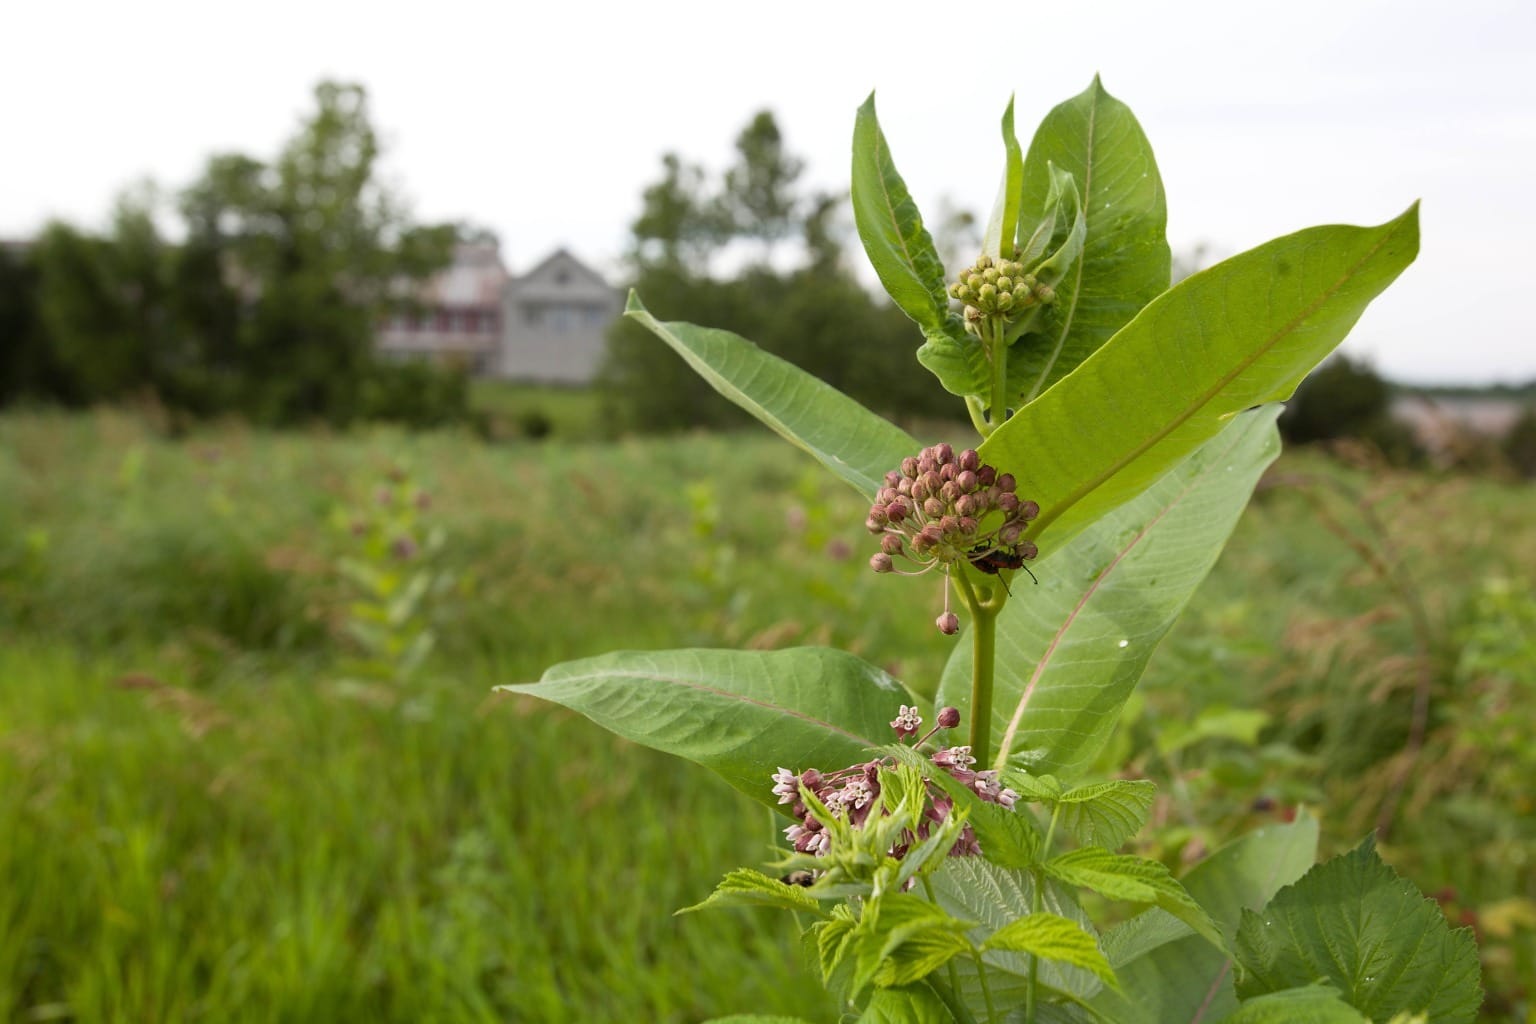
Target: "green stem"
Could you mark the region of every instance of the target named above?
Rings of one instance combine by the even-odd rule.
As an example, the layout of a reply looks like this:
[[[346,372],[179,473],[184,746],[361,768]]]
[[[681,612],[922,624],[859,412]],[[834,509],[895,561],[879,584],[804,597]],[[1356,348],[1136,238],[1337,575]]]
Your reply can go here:
[[[973,650],[970,738],[971,753],[979,765],[986,765],[990,756],[991,712],[995,663],[995,622],[1002,603],[993,593],[986,601],[979,596],[961,567],[957,565],[951,569],[951,578],[972,619],[971,635]]]
[[[1039,958],[1032,955],[1030,962],[1026,995],[1025,1024],[1035,1024]],[[1033,881],[1031,897],[1031,914],[1039,914],[1043,908],[1043,888],[1046,881],[1042,870],[1036,865],[1030,869]],[[1051,818],[1041,850],[1041,860],[1048,859],[1060,811],[1060,804],[1053,806]]]
[[[995,427],[986,420],[985,409],[979,398],[973,395],[965,398],[966,407],[972,423],[980,436],[984,439],[990,436]]]

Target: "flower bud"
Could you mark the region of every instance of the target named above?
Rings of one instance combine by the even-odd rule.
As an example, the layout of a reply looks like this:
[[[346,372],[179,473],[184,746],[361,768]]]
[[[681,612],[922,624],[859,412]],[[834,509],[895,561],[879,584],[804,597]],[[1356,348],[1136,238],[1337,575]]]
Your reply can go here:
[[[989,255],[983,254],[976,261],[975,266],[979,269],[985,269],[993,266],[993,260]]]
[[[978,306],[985,308],[995,302],[997,295],[997,289],[993,284],[987,283],[981,286],[977,291]]]
[[[965,283],[957,281],[949,286],[948,293],[952,298],[959,299],[962,297],[962,293],[965,289]]]
[[[964,469],[956,476],[955,481],[961,492],[968,494],[975,491],[978,485],[978,478],[976,473],[969,469]]]
[[[970,516],[961,516],[959,519],[959,527],[962,532],[967,535],[973,535],[977,532],[979,525],[976,519]]]
[[[890,522],[894,523],[898,523],[905,519],[908,513],[907,507],[905,503],[900,501],[895,501],[886,506],[886,514]]]
[[[881,510],[878,514],[874,512],[866,519],[865,527],[871,534],[878,534],[882,533],[889,521],[887,516]]]
[[[1034,295],[1041,304],[1048,305],[1052,304],[1056,297],[1055,289],[1049,285],[1040,285],[1034,289]]]
[[[1011,309],[1015,303],[1014,297],[1011,292],[1004,291],[999,293],[994,303],[999,311],[1004,311]]]
[[[883,552],[879,552],[870,557],[869,563],[872,569],[878,573],[887,573],[893,571],[894,567],[893,561],[890,555]]]
[[[997,507],[1006,513],[1013,513],[1021,506],[1016,494],[1009,492],[999,494],[997,503]]]
[[[979,453],[974,449],[966,449],[959,454],[959,463],[962,470],[976,471],[980,465]]]
[[[939,493],[939,497],[947,503],[953,503],[964,493],[956,481],[951,480],[945,483],[942,487]]]
[[[1000,544],[1010,547],[1017,544],[1023,533],[1024,527],[1022,523],[1016,522],[1008,522],[998,530],[997,539]]]
[[[951,445],[947,443],[941,443],[933,447],[933,451],[936,458],[940,463],[946,463],[954,460],[955,454]]]
[[[918,474],[918,458],[911,456],[907,456],[902,460],[900,472],[900,476],[910,479],[915,479]]]
[[[886,473],[884,479],[885,485],[890,488],[895,488],[900,482],[902,478],[902,473],[897,470],[891,470]]]
[[[965,283],[968,288],[974,291],[978,289],[985,283],[980,274],[972,273],[965,278]]]
[[[962,516],[974,516],[978,510],[978,502],[975,496],[971,494],[963,494],[955,501],[955,509],[956,513]]]
[[[943,532],[939,524],[930,522],[923,527],[919,534],[919,538],[924,539],[932,546],[941,543],[943,539]]]
[[[960,522],[958,517],[951,515],[943,515],[939,521],[939,525],[942,532],[947,535],[956,533],[960,528]]]
[[[1006,275],[1000,274],[995,283],[1000,294],[1010,293],[1015,283]]]
[[[930,519],[937,518],[943,515],[946,507],[944,502],[940,499],[936,497],[930,497],[923,502],[923,512]]]
[[[1038,548],[1036,544],[1031,541],[1026,540],[1017,545],[1016,552],[1019,556],[1027,560],[1033,560],[1038,554]]]
[[[985,284],[994,286],[994,294],[1000,277],[997,269],[989,267],[982,272],[982,277]]]
[[[944,612],[935,621],[935,623],[941,633],[948,635],[953,635],[959,631],[959,618],[952,612]]]
[[[1020,505],[1019,514],[1025,521],[1032,521],[1038,516],[1040,509],[1038,503],[1032,500],[1026,500]]]
[[[994,484],[997,475],[995,468],[989,465],[982,465],[976,470],[979,485],[983,487],[989,487]]]
[[[885,534],[881,539],[880,544],[882,552],[889,555],[896,555],[901,553],[903,549],[903,542],[900,536],[893,534]]]
[[[937,723],[941,728],[948,729],[957,727],[960,721],[960,713],[957,708],[950,706],[940,710],[937,716]]]
[[[1000,491],[1007,492],[1011,492],[1015,490],[1016,486],[1016,481],[1013,475],[1008,473],[1004,473],[998,477],[996,482]]]

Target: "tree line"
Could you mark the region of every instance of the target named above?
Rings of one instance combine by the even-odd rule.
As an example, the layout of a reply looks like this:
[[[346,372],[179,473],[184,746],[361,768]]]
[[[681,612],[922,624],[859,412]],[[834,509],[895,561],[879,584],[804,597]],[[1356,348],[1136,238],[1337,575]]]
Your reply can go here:
[[[265,162],[240,153],[213,156],[196,182],[170,197],[148,183],[120,196],[107,232],[95,235],[65,223],[52,223],[29,245],[0,252],[0,405],[32,400],[75,406],[145,399],[192,416],[235,414],[268,426],[384,418],[427,424],[463,416],[468,401],[462,376],[421,364],[383,364],[374,353],[375,328],[383,317],[412,303],[414,285],[449,263],[457,231],[452,225],[415,226],[396,197],[375,178],[379,146],[362,86],[325,82],[315,88],[315,107],[274,159]]]

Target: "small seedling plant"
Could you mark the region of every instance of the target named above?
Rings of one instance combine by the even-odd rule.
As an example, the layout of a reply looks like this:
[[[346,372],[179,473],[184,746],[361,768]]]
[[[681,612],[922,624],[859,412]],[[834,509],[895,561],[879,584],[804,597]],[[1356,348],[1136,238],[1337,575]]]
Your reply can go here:
[[[1371,841],[1316,867],[1317,822],[1306,816],[1244,836],[1176,879],[1162,863],[1118,851],[1144,826],[1154,792],[1150,781],[1085,779],[1155,648],[1214,563],[1262,471],[1278,454],[1278,406],[1417,254],[1417,206],[1379,227],[1320,226],[1279,238],[1171,285],[1163,186],[1148,141],[1130,110],[1095,82],[1047,115],[1026,152],[1015,137],[1011,101],[1001,120],[1005,171],[981,251],[970,266],[944,269],[868,100],[858,111],[853,141],[852,204],[858,232],[883,287],[923,333],[917,359],[962,405],[978,436],[972,445],[925,445],[827,385],[729,332],[655,319],[632,294],[626,314],[648,327],[719,390],[867,498],[870,566],[893,586],[932,586],[944,592],[937,630],[960,635],[940,679],[913,688],[839,649],[626,651],[555,666],[537,683],[509,687],[574,709],[621,736],[695,761],[783,815],[784,855],[774,864],[731,871],[699,907],[770,906],[793,912],[819,973],[850,1021],[976,1024],[1010,1022],[1471,1022],[1482,998],[1474,942],[1380,860]],[[1114,910],[1102,928],[1083,907]]]

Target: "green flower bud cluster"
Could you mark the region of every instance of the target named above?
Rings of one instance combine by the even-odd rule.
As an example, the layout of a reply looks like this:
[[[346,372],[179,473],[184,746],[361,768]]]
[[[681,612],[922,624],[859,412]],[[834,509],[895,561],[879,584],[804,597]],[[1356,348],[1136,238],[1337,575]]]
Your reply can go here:
[[[965,321],[970,325],[985,317],[997,317],[1007,321],[1034,306],[1050,304],[1055,298],[1054,289],[1048,284],[1041,283],[1018,262],[1010,259],[996,259],[984,254],[969,268],[960,273],[949,289],[949,296],[965,304]]]
[[[905,458],[900,468],[889,472],[866,521],[866,529],[880,537],[881,551],[871,558],[870,565],[877,572],[895,572],[895,558],[904,558],[918,565],[917,572],[966,560],[986,572],[995,573],[998,568],[1016,568],[1036,554],[1036,545],[1022,538],[1028,523],[1039,514],[1039,504],[1018,498],[1014,477],[982,463],[975,449],[956,453],[949,444],[926,447],[918,456]]]

